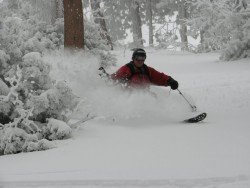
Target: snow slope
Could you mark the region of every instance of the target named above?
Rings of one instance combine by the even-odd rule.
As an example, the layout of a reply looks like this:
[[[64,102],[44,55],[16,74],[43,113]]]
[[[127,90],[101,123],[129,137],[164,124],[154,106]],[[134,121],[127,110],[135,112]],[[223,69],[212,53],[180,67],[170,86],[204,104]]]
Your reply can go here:
[[[179,81],[181,91],[191,100],[197,104],[198,110],[208,112],[208,117],[204,122],[197,124],[184,124],[179,122],[184,118],[192,115],[187,104],[179,94],[166,88],[153,87],[150,92],[127,92],[100,79],[96,71],[98,67],[97,60],[82,55],[66,56],[59,54],[46,57],[48,62],[53,62],[54,67],[53,74],[57,79],[64,78],[70,83],[76,93],[82,98],[83,102],[74,118],[79,118],[89,113],[97,115],[99,117],[85,123],[74,132],[72,139],[57,142],[57,148],[41,152],[25,153],[14,155],[0,156],[0,187],[172,187],[194,187],[245,188],[250,187],[250,125],[248,116],[250,111],[250,66],[249,59],[232,62],[219,62],[217,54],[188,54],[173,52],[148,50],[146,63],[170,75]],[[131,53],[126,51],[125,58],[121,51],[116,51],[120,66],[130,61]],[[112,73],[118,66],[107,71]]]

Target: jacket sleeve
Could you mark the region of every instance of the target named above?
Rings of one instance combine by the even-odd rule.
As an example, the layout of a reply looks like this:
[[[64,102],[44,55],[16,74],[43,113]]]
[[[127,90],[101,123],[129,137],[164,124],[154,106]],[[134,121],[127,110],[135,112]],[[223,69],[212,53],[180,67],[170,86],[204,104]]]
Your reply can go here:
[[[150,78],[151,76],[151,82],[155,85],[161,86],[165,86],[169,85],[167,83],[170,77],[170,76],[163,73],[158,72],[158,71],[151,67],[147,67],[149,68]]]
[[[125,65],[123,66],[116,71],[115,73],[111,74],[111,79],[119,81],[123,81],[129,78],[131,74],[129,67],[128,67]]]

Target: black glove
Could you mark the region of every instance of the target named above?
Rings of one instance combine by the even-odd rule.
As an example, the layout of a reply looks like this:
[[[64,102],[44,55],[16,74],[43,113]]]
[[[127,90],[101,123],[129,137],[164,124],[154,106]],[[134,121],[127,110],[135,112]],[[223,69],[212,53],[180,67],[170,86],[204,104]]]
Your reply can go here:
[[[179,85],[178,82],[171,77],[170,77],[167,83],[167,86],[170,86],[172,90],[176,90],[177,89]]]

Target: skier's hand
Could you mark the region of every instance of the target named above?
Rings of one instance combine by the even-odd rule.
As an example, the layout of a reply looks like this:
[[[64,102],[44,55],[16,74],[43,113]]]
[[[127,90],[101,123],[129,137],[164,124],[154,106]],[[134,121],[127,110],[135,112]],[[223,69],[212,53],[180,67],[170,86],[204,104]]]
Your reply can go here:
[[[178,82],[171,77],[170,77],[167,83],[167,86],[170,86],[172,90],[174,90],[178,89],[179,84],[178,83]]]

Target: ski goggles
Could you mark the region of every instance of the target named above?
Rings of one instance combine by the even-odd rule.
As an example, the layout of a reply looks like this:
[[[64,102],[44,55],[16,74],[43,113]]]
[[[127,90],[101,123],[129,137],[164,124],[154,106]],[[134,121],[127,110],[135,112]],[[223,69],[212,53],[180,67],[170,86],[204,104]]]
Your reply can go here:
[[[144,56],[136,56],[135,59],[137,61],[145,61],[146,57]]]

